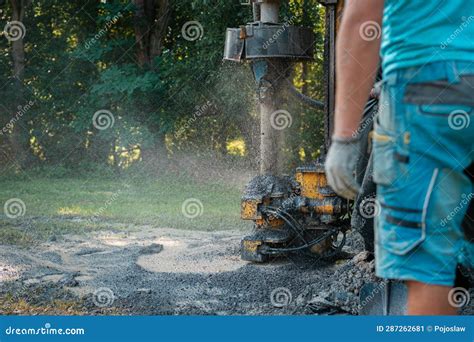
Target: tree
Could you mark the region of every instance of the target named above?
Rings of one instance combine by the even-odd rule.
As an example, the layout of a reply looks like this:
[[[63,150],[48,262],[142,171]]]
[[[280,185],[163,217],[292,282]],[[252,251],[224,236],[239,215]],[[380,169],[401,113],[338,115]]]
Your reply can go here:
[[[25,15],[26,9],[29,4],[29,0],[10,0],[11,10],[12,8],[11,20],[7,27],[7,39],[11,41],[11,55],[13,64],[12,77],[10,85],[14,90],[14,98],[9,107],[11,113],[16,113],[15,108],[24,103],[23,88],[23,84],[25,65],[25,52],[24,43],[25,27],[23,23]],[[11,151],[16,158],[17,165],[20,167],[25,167],[29,156],[29,135],[22,127],[22,122],[16,121],[11,129],[10,141]]]
[[[140,66],[150,66],[155,57],[159,56],[163,49],[163,42],[167,31],[170,14],[170,9],[168,0],[132,0],[135,7],[134,26],[138,61]]]
[[[141,151],[141,161],[145,163],[170,156],[177,150],[200,152],[211,151],[226,157],[228,143],[234,140],[245,141],[247,153],[241,160],[254,160],[259,148],[259,123],[256,113],[255,84],[248,66],[223,63],[222,56],[225,30],[252,21],[251,8],[236,1],[220,0],[94,0],[88,1],[38,0],[30,3],[25,0],[10,0],[3,5],[0,15],[0,25],[19,20],[26,28],[26,35],[17,40],[0,39],[0,76],[8,82],[0,87],[0,123],[3,129],[0,138],[3,153],[9,150],[8,157],[2,165],[5,169],[13,164],[25,168],[36,165],[62,167],[75,171],[89,167],[121,167],[129,164],[130,152]],[[311,110],[289,102],[295,122],[286,136],[289,137],[288,154],[295,156],[294,163],[299,163],[298,152],[304,147],[307,156],[317,152],[321,119]],[[282,6],[282,17],[292,17],[295,23],[314,26],[320,44],[322,26],[316,0],[292,0]],[[322,88],[315,80],[321,79],[320,53],[316,62],[305,67],[297,66],[291,76],[296,86],[312,97],[321,98]],[[105,109],[113,114],[114,124],[105,130],[97,129],[93,123],[94,113]],[[19,119],[10,125],[19,105],[23,106],[31,100],[35,103]],[[191,23],[200,30],[192,40],[184,34]]]

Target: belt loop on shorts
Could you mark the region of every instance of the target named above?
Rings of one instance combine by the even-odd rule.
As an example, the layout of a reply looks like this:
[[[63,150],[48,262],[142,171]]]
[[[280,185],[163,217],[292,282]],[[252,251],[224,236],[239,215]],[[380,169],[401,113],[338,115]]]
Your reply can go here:
[[[390,85],[396,85],[398,80],[403,78],[403,76],[401,73],[404,71],[402,70],[396,70],[396,71],[391,73],[384,78],[381,83],[381,87],[383,84]]]
[[[460,75],[455,61],[448,61],[450,62],[446,62],[446,72],[449,83],[459,83],[460,81]]]

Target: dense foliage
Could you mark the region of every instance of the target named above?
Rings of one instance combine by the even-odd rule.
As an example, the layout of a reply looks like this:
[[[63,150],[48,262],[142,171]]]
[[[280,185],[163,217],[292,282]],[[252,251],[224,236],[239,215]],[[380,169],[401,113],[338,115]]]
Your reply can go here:
[[[2,80],[0,91],[0,133],[1,159],[3,169],[16,170],[48,165],[77,170],[97,166],[119,169],[137,163],[172,157],[181,151],[199,153],[211,151],[224,157],[229,155],[251,164],[258,151],[258,121],[255,99],[255,85],[248,65],[238,65],[222,61],[225,27],[236,27],[252,20],[251,7],[242,5],[239,0],[94,0],[74,1],[50,0],[1,0],[0,27],[15,19],[16,4],[22,6],[21,21],[26,28],[24,39],[12,42],[5,33],[0,40],[0,73]],[[322,15],[323,11],[316,0],[292,0],[283,5],[283,16],[292,18],[292,22],[314,28],[318,43],[315,63],[295,65],[292,77],[295,86],[311,97],[322,98]],[[293,114],[294,122],[286,135],[290,165],[315,156],[321,143],[322,114],[288,100],[287,109]],[[196,20],[202,27],[199,39],[191,40],[183,38],[183,25]],[[97,128],[96,113],[108,115],[105,129]]]

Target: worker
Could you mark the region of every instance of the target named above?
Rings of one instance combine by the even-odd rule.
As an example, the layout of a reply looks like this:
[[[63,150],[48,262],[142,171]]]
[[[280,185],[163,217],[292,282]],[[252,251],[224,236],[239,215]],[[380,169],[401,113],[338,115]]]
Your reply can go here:
[[[326,162],[326,170],[329,184],[341,196],[352,199],[357,195],[359,187],[353,176],[359,152],[358,126],[380,62],[383,70],[379,108],[372,137],[374,180],[377,185],[377,205],[380,209],[375,221],[375,249],[376,273],[378,277],[405,281],[408,289],[407,314],[412,315],[456,315],[458,306],[453,289],[457,264],[473,267],[474,243],[466,238],[462,223],[474,194],[472,169],[474,147],[474,1],[454,0],[347,0],[337,42],[337,83],[334,131]]]

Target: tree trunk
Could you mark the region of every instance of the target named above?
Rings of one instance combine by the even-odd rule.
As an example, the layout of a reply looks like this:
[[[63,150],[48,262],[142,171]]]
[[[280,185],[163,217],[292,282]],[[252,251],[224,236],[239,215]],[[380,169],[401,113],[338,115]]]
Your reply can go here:
[[[148,164],[155,165],[159,165],[161,160],[162,161],[168,158],[168,155],[166,145],[165,134],[157,133],[154,137],[153,143],[151,145],[140,150],[141,160]]]
[[[309,69],[309,63],[305,62],[302,62],[302,74],[301,76],[303,85],[301,90],[302,94],[307,95],[308,95],[308,82],[307,84]],[[302,11],[303,25],[307,25],[309,20],[307,10],[307,5],[306,0],[304,0],[302,4]]]
[[[25,102],[23,94],[23,82],[25,66],[25,53],[23,36],[18,39],[13,41],[12,42],[12,51],[11,49],[13,65],[13,85],[15,89],[16,97],[14,103],[16,102],[12,109],[11,114],[15,115],[18,106],[23,104]],[[28,130],[22,129],[22,125],[17,121],[13,126],[11,135],[10,136],[10,144],[12,149],[13,157],[21,168],[22,167],[26,166],[29,155],[29,134]],[[12,8],[12,13],[11,20],[16,21],[23,22],[25,11],[28,1],[26,0],[10,0]],[[23,126],[27,126],[27,122],[23,122]]]
[[[134,21],[135,37],[137,48],[137,55],[139,66],[151,66],[153,59],[161,54],[163,47],[163,41],[166,34],[170,12],[169,7],[169,0],[133,0],[135,7],[135,19]]]
[[[134,25],[138,64],[143,67],[152,67],[154,59],[162,53],[164,40],[167,31],[170,12],[169,0],[132,0],[135,7],[135,12]],[[160,158],[167,158],[167,154],[164,134],[160,133],[155,133],[155,138],[152,146],[141,149],[141,159],[146,162],[150,161],[153,162]],[[159,132],[159,127],[154,130]]]

